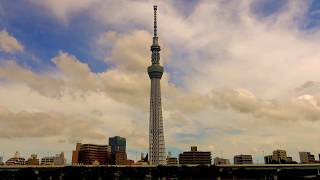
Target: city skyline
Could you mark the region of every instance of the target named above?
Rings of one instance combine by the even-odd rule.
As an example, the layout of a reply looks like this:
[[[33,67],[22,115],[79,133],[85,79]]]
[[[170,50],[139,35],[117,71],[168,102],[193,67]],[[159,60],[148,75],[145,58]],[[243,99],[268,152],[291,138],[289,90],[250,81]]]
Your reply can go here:
[[[159,42],[163,50],[161,61],[166,70],[161,81],[163,100],[163,109],[166,149],[176,156],[191,145],[196,145],[201,149],[213,152],[213,155],[230,159],[236,153],[251,154],[262,162],[264,152],[271,152],[275,149],[285,149],[296,161],[300,151],[319,152],[318,133],[320,126],[320,93],[319,64],[320,32],[319,13],[320,3],[316,1],[277,1],[273,0],[239,1],[181,1],[158,1],[161,38]],[[4,160],[17,150],[29,153],[23,156],[28,157],[32,153],[45,155],[49,152],[55,153],[64,151],[69,159],[75,142],[104,144],[113,135],[127,137],[128,156],[134,160],[137,152],[148,152],[149,85],[150,81],[145,69],[150,65],[150,46],[152,38],[152,9],[154,2],[145,0],[139,1],[121,0],[117,1],[91,0],[85,1],[69,0],[19,1],[2,0],[0,6],[0,142],[5,145],[0,151],[5,153]]]

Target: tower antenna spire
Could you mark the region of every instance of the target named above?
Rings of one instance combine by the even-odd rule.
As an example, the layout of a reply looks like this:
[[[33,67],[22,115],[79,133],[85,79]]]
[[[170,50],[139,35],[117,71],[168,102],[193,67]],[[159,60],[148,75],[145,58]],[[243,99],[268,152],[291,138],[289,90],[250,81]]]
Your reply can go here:
[[[154,7],[154,37],[157,37],[157,5],[152,6]]]

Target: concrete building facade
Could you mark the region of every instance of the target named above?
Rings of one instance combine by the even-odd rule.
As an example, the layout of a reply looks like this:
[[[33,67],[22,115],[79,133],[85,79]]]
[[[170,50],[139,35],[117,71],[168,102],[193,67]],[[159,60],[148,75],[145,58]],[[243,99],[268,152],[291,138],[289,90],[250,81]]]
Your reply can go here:
[[[253,164],[253,162],[252,155],[241,155],[243,154],[234,156],[234,164]]]
[[[179,164],[182,165],[207,165],[211,164],[212,159],[211,156],[211,152],[197,151],[197,147],[196,146],[192,146],[190,151],[183,152],[182,154],[179,154]]]
[[[39,165],[40,164],[39,159],[38,159],[36,154],[31,154],[30,158],[27,159],[26,164],[27,165]]]
[[[304,164],[313,163],[315,163],[316,162],[315,157],[314,155],[309,152],[299,152],[300,162]]]
[[[77,143],[76,148],[77,149],[73,151],[72,160],[72,164],[78,164],[91,165],[94,163],[99,163],[100,165],[104,165],[111,164],[111,147],[108,145],[101,145],[89,144],[85,144]]]
[[[287,162],[288,160],[286,151],[284,150],[276,149],[278,150],[275,150],[273,151],[272,160],[278,162]]]
[[[64,157],[64,153],[62,152],[59,154],[54,155],[56,156],[49,156],[41,158],[41,165],[65,165],[66,163],[66,158]]]
[[[214,165],[231,164],[230,163],[229,159],[219,158],[221,157],[215,157],[214,160]]]
[[[272,155],[266,155],[268,156],[264,156],[264,163],[267,164],[272,164],[273,163],[272,160]]]
[[[167,157],[166,162],[167,160],[167,165],[171,166],[175,166],[178,165],[178,158],[174,157]]]

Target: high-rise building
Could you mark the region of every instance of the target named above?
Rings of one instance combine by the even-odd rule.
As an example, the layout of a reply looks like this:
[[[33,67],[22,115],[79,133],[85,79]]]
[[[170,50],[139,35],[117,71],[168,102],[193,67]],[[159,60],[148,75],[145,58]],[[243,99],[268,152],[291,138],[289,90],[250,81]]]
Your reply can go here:
[[[234,164],[253,164],[252,155],[237,155],[235,156],[234,157]]]
[[[229,159],[219,158],[220,157],[215,157],[214,160],[214,165],[221,165],[226,164],[230,164],[230,163]]]
[[[110,137],[109,140],[109,146],[111,146],[111,151],[113,154],[116,150],[120,151],[122,151],[126,152],[126,139],[122,137],[118,136],[113,136],[115,137]]]
[[[75,152],[74,150],[73,152],[72,159],[72,164],[79,164],[90,165],[95,164],[97,163],[101,165],[105,165],[110,164],[111,154],[111,147],[107,145],[84,144],[77,143]]]
[[[149,132],[149,158],[150,164],[154,165],[158,165],[160,164],[165,165],[166,161],[165,145],[164,136],[163,120],[162,113],[161,98],[160,81],[163,74],[163,68],[160,64],[160,46],[158,42],[157,29],[157,6],[154,6],[154,30],[153,43],[151,47],[152,56],[151,57],[152,65],[148,67],[148,73],[151,80],[150,106]]]
[[[314,163],[316,162],[315,158],[316,157],[309,152],[299,152],[300,162],[305,164],[310,163]]]
[[[287,154],[285,150],[276,149],[278,150],[274,150],[273,153],[272,157],[273,161],[281,163],[283,162],[287,162],[288,161],[287,156]]]
[[[126,146],[126,139],[122,137],[119,136],[109,137],[109,146],[111,146],[111,155],[112,153],[111,160],[111,164],[118,165],[128,165],[132,164],[132,161],[127,159]]]
[[[179,164],[182,165],[195,165],[199,164],[203,165],[207,165],[211,164],[211,152],[197,151],[197,147],[196,146],[192,146],[190,151],[183,152],[182,154],[179,154]]]
[[[26,164],[29,165],[39,165],[39,159],[38,159],[36,154],[31,154],[30,158],[27,159]]]

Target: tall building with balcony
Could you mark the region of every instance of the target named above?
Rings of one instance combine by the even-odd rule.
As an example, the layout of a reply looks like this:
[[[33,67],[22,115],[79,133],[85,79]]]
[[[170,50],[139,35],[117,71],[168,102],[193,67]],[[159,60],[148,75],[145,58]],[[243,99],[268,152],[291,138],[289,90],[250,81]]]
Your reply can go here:
[[[315,157],[314,155],[309,152],[299,152],[300,162],[304,164],[313,163],[315,163],[316,162]]]
[[[182,165],[210,165],[211,163],[212,158],[211,157],[211,152],[203,151],[198,151],[196,146],[192,146],[190,151],[183,152],[182,154],[179,154],[179,164]]]
[[[253,164],[252,155],[241,155],[243,154],[234,156],[234,164]]]
[[[72,164],[78,164],[91,165],[95,163],[100,163],[98,164],[103,165],[112,164],[110,163],[111,155],[111,147],[107,145],[84,144],[79,143],[77,143],[76,148],[77,149],[73,151],[72,158]]]

